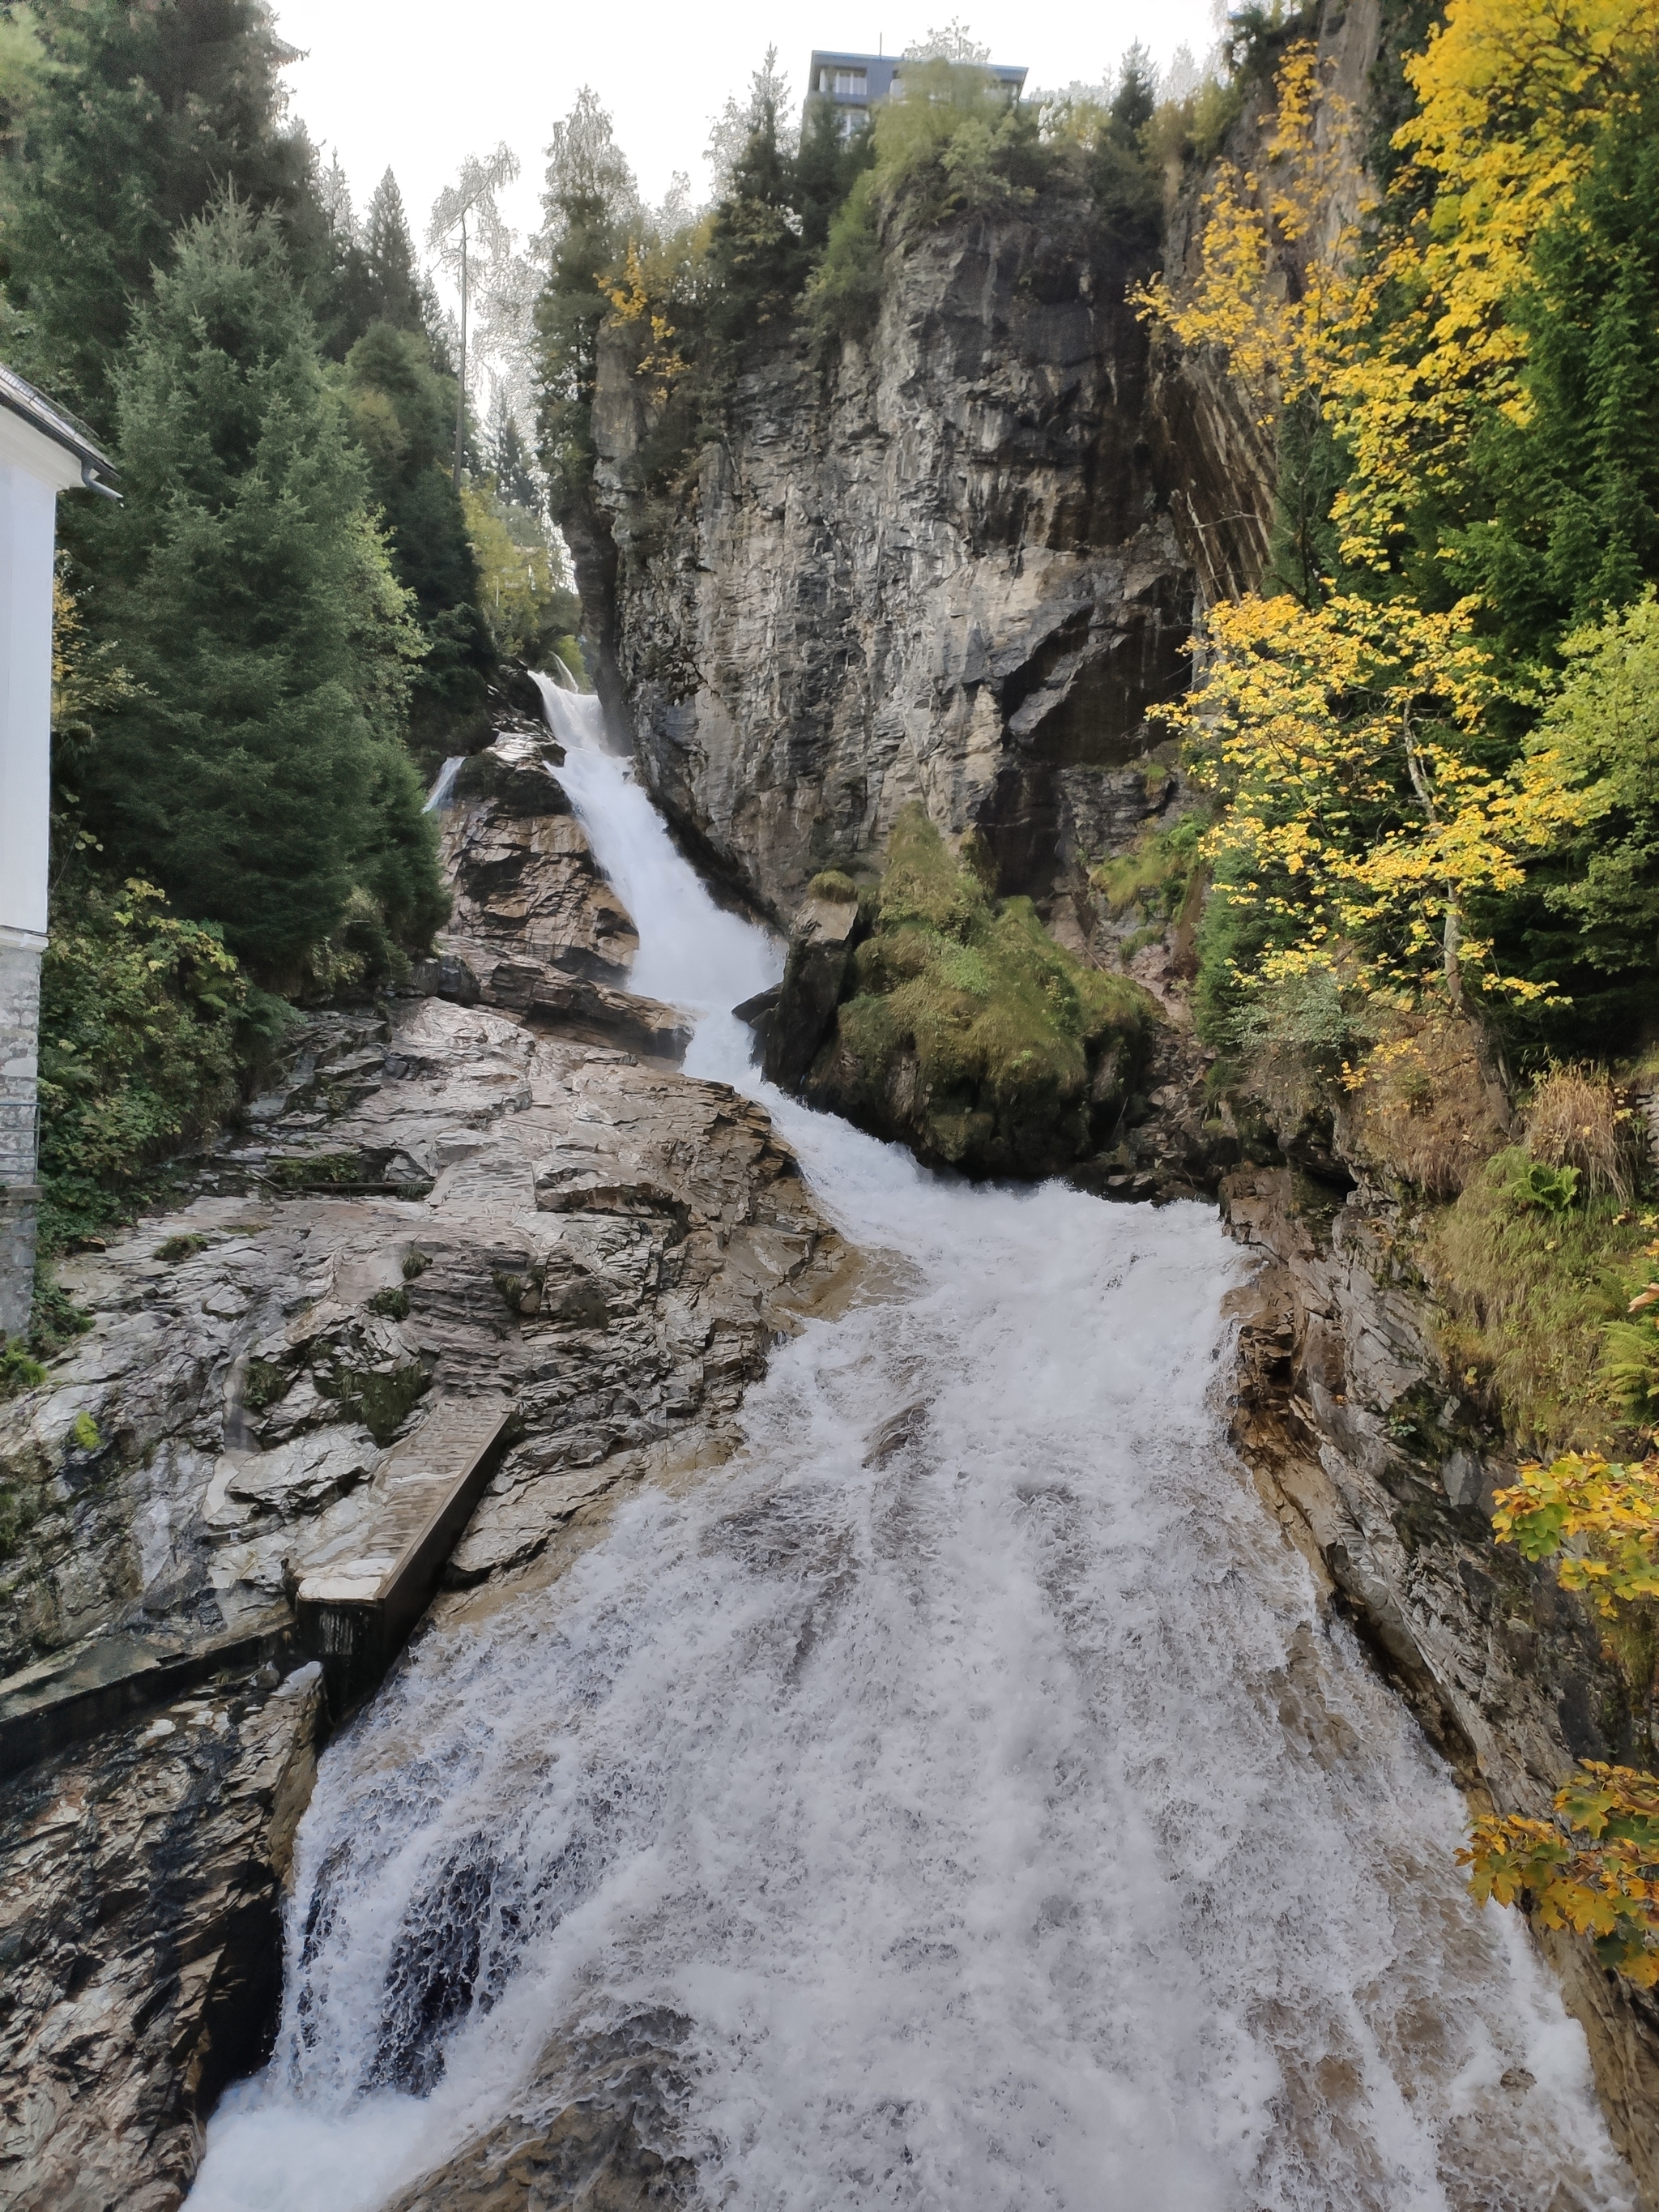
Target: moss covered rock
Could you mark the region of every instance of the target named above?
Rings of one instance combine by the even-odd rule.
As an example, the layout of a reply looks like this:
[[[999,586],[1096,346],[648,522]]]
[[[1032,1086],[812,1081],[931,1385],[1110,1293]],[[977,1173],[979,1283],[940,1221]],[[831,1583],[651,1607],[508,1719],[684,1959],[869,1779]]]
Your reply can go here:
[[[839,1112],[874,1133],[908,1143],[925,1161],[979,1175],[1037,1176],[1061,1171],[1097,1154],[1115,1142],[1157,1014],[1151,996],[1132,981],[1083,967],[1049,938],[1028,899],[992,900],[976,873],[958,864],[919,805],[902,812],[892,833],[886,874],[863,904],[864,936],[852,952],[833,1028],[801,1085],[811,1103]]]

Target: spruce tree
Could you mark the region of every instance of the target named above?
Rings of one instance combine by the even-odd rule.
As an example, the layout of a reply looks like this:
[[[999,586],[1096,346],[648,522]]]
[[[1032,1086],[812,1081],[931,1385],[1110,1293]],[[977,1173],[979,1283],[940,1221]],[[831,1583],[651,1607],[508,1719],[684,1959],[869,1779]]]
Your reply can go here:
[[[363,242],[369,275],[370,320],[387,323],[403,331],[422,331],[424,325],[421,288],[416,265],[414,246],[400,192],[392,169],[386,169],[369,204]]]
[[[313,154],[301,128],[285,120],[278,75],[284,54],[262,0],[155,0],[138,7],[122,0],[36,0],[30,12],[50,66],[26,114],[21,146],[7,178],[7,289],[23,313],[15,356],[107,434],[112,428],[111,367],[126,336],[133,302],[149,295],[153,269],[167,266],[173,234],[228,189],[256,208],[277,210],[306,258],[323,251],[323,219],[310,187]]]
[[[449,471],[455,401],[453,382],[434,371],[423,335],[383,321],[374,324],[351,349],[344,367],[349,419],[367,456],[372,493],[385,518],[396,575],[413,595],[428,647],[416,681],[415,722],[416,744],[449,745],[454,726],[480,712],[495,654],[479,607],[478,574],[461,504]]]
[[[562,521],[573,515],[586,499],[592,450],[589,416],[596,376],[599,328],[611,308],[599,282],[619,260],[638,201],[632,173],[615,141],[611,119],[591,88],[580,89],[569,116],[554,126],[548,150],[544,230],[538,241],[547,258],[548,281],[536,310],[543,368],[543,452],[552,487],[555,515]]]
[[[366,507],[367,470],[327,386],[309,313],[274,220],[228,198],[185,228],[113,374],[125,505],[100,519],[106,540],[98,620],[142,691],[114,716],[88,757],[82,779],[85,811],[115,866],[157,881],[186,916],[220,921],[231,947],[265,979],[283,984],[338,922],[355,889],[381,891],[407,934],[429,929],[443,902],[416,783],[397,738],[410,660],[420,649]]]

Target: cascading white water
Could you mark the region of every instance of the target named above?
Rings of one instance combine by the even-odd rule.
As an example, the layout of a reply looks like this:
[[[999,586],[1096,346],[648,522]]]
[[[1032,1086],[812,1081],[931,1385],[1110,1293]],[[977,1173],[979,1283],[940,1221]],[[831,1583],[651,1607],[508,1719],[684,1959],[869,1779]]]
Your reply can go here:
[[[458,774],[465,761],[465,755],[445,758],[424,805],[423,811],[428,812],[442,810],[447,804]]]
[[[1456,1791],[1343,1630],[1320,1622],[1309,1577],[1229,1456],[1210,1397],[1228,1346],[1219,1298],[1242,1263],[1205,1207],[1116,1208],[1066,1189],[969,1189],[760,1085],[724,1009],[777,973],[776,947],[714,906],[597,728],[596,708],[559,693],[549,703],[574,801],[641,932],[637,988],[717,1010],[697,1030],[698,1066],[764,1097],[827,1207],[858,1243],[900,1254],[909,1286],[806,1329],[746,1402],[747,1449],[694,1484],[637,1495],[556,1586],[422,1638],[376,1704],[327,1753],[301,1835],[283,2021],[273,2063],[214,2123],[193,2212],[360,2212],[510,2113],[527,2136],[599,2038],[644,2016],[678,2045],[672,2136],[697,2162],[699,2201],[748,2212],[1544,2212],[1632,2201],[1591,2095],[1585,2045],[1512,1916],[1474,1909],[1452,1863],[1463,1818]]]

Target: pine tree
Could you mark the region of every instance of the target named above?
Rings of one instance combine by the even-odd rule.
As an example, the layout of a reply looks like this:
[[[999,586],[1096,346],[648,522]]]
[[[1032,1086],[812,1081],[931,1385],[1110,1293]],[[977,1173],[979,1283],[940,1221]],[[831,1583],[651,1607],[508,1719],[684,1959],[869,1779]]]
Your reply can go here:
[[[23,362],[106,433],[112,427],[111,366],[126,336],[133,302],[148,297],[154,268],[167,265],[173,234],[228,189],[256,208],[278,211],[304,258],[323,251],[323,220],[311,188],[313,152],[301,128],[285,120],[278,74],[283,53],[261,0],[158,0],[134,8],[123,0],[39,0],[31,13],[51,68],[26,115],[21,158],[12,163],[7,187],[8,292],[22,313]]]
[[[98,619],[142,690],[112,720],[88,757],[82,779],[86,813],[115,866],[157,881],[186,916],[220,920],[231,948],[267,979],[283,982],[339,921],[355,890],[380,892],[408,935],[428,932],[443,903],[418,787],[397,737],[416,639],[366,507],[367,471],[326,385],[311,319],[275,222],[228,198],[185,228],[113,374],[125,506],[102,520],[106,574]]]
[[[449,473],[454,410],[454,383],[434,371],[423,335],[380,320],[371,325],[346,356],[345,383],[349,418],[367,457],[372,493],[385,518],[396,576],[413,595],[428,647],[416,683],[416,740],[423,747],[481,709],[495,655],[480,612],[478,574],[460,501]]]
[[[555,514],[562,521],[586,495],[592,447],[589,413],[595,385],[598,331],[610,307],[599,282],[620,261],[638,198],[632,173],[614,137],[612,122],[590,87],[580,89],[569,116],[554,125],[548,150],[544,229],[538,241],[550,274],[536,313],[542,351],[544,390],[543,451],[553,489]]]
[[[364,247],[369,271],[371,320],[388,323],[403,331],[422,331],[425,323],[413,242],[400,192],[392,169],[386,169],[371,199],[365,227]]]

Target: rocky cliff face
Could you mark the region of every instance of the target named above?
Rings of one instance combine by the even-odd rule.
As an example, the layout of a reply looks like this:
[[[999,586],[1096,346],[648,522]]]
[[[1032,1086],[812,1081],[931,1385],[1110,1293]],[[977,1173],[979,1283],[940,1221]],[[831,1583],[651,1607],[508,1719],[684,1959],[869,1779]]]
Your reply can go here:
[[[1515,1475],[1504,1440],[1448,1371],[1435,1344],[1431,1302],[1413,1260],[1411,1210],[1373,1183],[1344,1191],[1285,1167],[1238,1170],[1224,1183],[1223,1206],[1232,1232],[1261,1257],[1255,1280],[1237,1297],[1241,1349],[1234,1395],[1234,1436],[1268,1504],[1452,1767],[1474,1808],[1548,1818],[1553,1795],[1580,1758],[1617,1760],[1628,1755],[1630,1721],[1626,1695],[1582,1602],[1558,1589],[1552,1569],[1531,1566],[1491,1538],[1492,1494]],[[1585,2027],[1602,2103],[1648,2205],[1659,2204],[1659,2004],[1596,1963],[1586,1942],[1538,1929],[1570,2008]]]
[[[995,854],[1005,890],[1045,890],[1064,845],[1091,840],[1105,775],[1142,749],[1146,708],[1182,684],[1194,589],[1148,435],[1146,339],[1127,301],[1124,254],[1080,200],[1009,218],[975,217],[919,237],[899,261],[874,340],[823,370],[792,339],[739,380],[730,440],[704,450],[695,483],[668,521],[637,484],[647,403],[620,349],[604,353],[594,419],[597,501],[616,552],[610,654],[601,660],[614,708],[630,714],[645,774],[664,807],[723,870],[775,912],[788,913],[816,871],[872,862],[901,806],[918,799],[946,832],[979,825]]]
[[[785,335],[738,380],[726,438],[704,448],[685,489],[671,495],[643,477],[653,407],[624,343],[602,343],[592,428],[599,461],[570,533],[609,713],[633,734],[647,780],[671,818],[709,866],[784,918],[817,871],[876,864],[899,808],[918,799],[947,836],[978,828],[996,859],[1000,892],[1030,892],[1069,931],[1091,928],[1079,861],[1122,848],[1176,793],[1130,769],[1148,750],[1147,708],[1182,690],[1194,617],[1211,599],[1254,587],[1268,555],[1276,467],[1272,434],[1219,364],[1152,341],[1128,295],[1141,270],[1086,200],[1053,189],[1016,214],[964,216],[911,237],[890,254],[881,319],[870,342],[817,362],[802,334]],[[1384,0],[1326,0],[1318,40],[1339,106],[1363,118]],[[1204,179],[1191,179],[1171,204],[1167,271],[1177,286],[1194,268]],[[1258,166],[1271,95],[1256,89],[1225,150],[1244,169]],[[1332,164],[1330,225],[1351,220],[1364,183],[1356,159]]]

